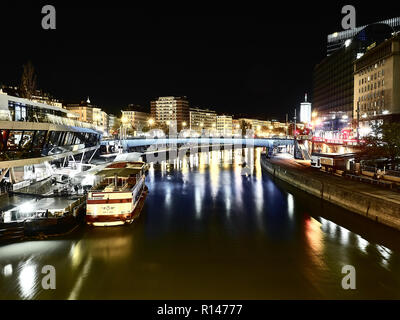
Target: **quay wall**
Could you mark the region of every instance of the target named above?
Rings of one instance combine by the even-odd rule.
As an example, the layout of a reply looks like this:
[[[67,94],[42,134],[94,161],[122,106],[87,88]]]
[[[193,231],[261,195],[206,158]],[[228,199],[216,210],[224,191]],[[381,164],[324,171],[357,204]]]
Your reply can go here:
[[[345,188],[329,181],[329,179],[324,180],[319,177],[314,177],[308,173],[302,173],[280,165],[269,162],[265,155],[261,156],[261,167],[273,176],[290,184],[306,192],[319,198],[330,202],[351,211],[385,225],[400,230],[400,203],[390,200],[381,198],[363,193],[358,192],[349,188]]]

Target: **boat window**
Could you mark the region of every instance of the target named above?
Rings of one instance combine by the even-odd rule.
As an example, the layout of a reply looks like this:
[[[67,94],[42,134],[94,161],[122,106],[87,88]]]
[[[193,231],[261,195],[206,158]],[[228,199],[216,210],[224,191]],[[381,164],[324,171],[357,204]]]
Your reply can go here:
[[[60,136],[60,132],[53,131],[50,133],[49,144],[53,146],[57,146],[58,145],[58,141]]]
[[[15,108],[15,121],[26,121],[26,107],[24,106],[20,106],[16,105]]]
[[[36,133],[33,140],[33,148],[36,149],[42,149],[45,140],[46,132],[47,131],[36,131]]]
[[[34,131],[24,131],[20,144],[22,150],[30,150],[32,145],[34,135]]]
[[[9,137],[7,141],[7,150],[18,150],[22,137],[23,133],[22,131],[18,131],[10,130]]]

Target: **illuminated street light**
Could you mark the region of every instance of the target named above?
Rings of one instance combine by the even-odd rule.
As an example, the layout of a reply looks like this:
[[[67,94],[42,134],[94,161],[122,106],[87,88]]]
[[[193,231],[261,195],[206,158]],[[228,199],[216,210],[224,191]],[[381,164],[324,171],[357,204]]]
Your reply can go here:
[[[318,115],[318,114],[315,110],[312,114],[312,118],[316,118]]]
[[[148,124],[151,126],[153,126],[155,122],[154,119],[153,120],[152,118],[148,120]]]

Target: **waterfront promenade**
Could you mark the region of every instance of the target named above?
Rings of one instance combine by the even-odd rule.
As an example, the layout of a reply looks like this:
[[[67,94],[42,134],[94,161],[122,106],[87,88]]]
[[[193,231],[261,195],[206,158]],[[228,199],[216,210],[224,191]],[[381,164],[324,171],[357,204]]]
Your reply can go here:
[[[285,181],[309,193],[376,221],[400,230],[400,193],[395,191],[374,185],[356,181],[324,172],[310,166],[308,162],[295,160],[285,155],[280,155],[268,160],[264,154],[261,158],[262,167],[275,177]]]

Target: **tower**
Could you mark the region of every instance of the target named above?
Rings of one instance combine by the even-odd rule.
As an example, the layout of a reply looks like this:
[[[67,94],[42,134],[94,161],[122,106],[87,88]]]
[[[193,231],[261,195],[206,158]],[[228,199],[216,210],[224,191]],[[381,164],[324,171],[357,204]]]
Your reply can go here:
[[[305,96],[305,100],[302,104],[301,102],[300,111],[300,122],[305,123],[311,123],[312,111],[312,105],[309,101],[308,103],[308,96],[306,92]]]

